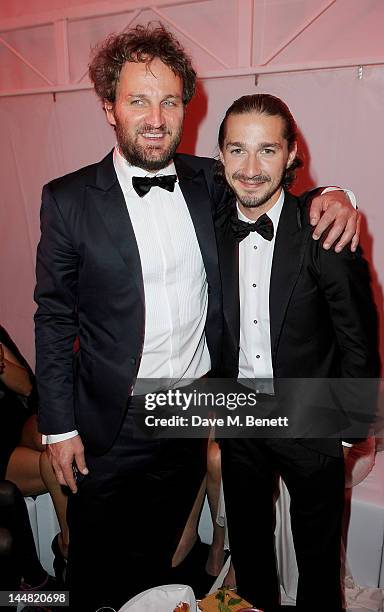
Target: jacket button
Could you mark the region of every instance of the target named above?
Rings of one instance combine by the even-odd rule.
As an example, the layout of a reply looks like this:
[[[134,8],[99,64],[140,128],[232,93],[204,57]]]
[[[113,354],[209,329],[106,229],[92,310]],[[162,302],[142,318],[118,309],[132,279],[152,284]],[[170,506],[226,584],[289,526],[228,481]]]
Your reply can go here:
[[[132,365],[135,365],[136,363],[136,358],[131,358],[130,361]]]

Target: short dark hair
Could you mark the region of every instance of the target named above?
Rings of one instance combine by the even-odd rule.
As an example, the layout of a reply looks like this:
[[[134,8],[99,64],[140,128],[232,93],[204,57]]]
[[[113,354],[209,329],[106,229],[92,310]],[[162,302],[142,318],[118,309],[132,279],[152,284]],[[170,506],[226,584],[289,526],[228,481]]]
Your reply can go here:
[[[103,100],[114,103],[116,95],[116,89],[121,70],[126,62],[145,63],[149,65],[154,58],[158,58],[165,64],[178,76],[183,80],[183,103],[187,104],[194,95],[196,84],[196,73],[192,65],[190,57],[186,53],[182,46],[172,33],[160,22],[150,22],[146,25],[138,25],[125,32],[111,35],[93,50],[93,56],[89,66],[89,75],[98,96]]]
[[[223,149],[226,132],[226,126],[228,117],[232,115],[239,115],[253,112],[270,116],[279,116],[283,120],[284,126],[284,132],[283,136],[287,141],[289,150],[291,150],[297,139],[298,130],[297,125],[287,105],[280,99],[270,94],[254,94],[252,95],[246,95],[234,101],[227,110],[219,129],[218,142],[220,150]],[[296,155],[295,159],[285,171],[283,178],[283,187],[287,189],[291,186],[295,178],[296,170],[303,165],[302,160]]]

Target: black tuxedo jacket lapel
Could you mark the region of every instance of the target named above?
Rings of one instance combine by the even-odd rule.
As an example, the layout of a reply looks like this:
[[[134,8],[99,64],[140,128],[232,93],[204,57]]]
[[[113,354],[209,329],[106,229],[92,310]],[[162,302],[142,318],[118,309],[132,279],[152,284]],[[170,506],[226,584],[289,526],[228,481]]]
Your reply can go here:
[[[310,228],[307,232],[307,237],[303,241],[302,217],[302,211],[299,202],[289,194],[286,194],[276,235],[270,282],[269,302],[270,314],[270,331],[271,347],[273,366],[280,335],[289,301],[299,276],[305,251],[306,240],[310,238]],[[240,335],[239,273],[239,250],[238,245],[232,233],[229,221],[229,215],[221,222],[217,222],[218,227],[220,263],[224,286],[224,308],[226,327],[226,332],[229,336],[228,347],[228,352],[237,363],[228,361],[228,370],[237,370],[238,350]],[[234,201],[227,206],[236,206]]]
[[[220,290],[219,284],[218,262],[218,258],[215,233],[212,217],[212,205],[203,169],[197,171],[182,157],[176,154],[174,161],[177,173],[179,184],[187,205],[195,230],[204,264],[208,282],[211,289]]]
[[[123,193],[119,184],[113,164],[113,156],[111,152],[98,166],[95,184],[88,187],[92,190],[92,199],[106,226],[113,243],[119,251],[125,262],[130,266],[131,272],[135,277],[139,292],[144,304],[144,290],[140,257],[132,224],[127,209]],[[212,206],[203,171],[197,171],[186,163],[182,157],[175,155],[175,164],[180,185],[190,213],[195,229],[207,275],[209,285],[217,290],[219,289],[218,259],[214,229],[212,218]],[[132,260],[134,265],[132,270]]]
[[[181,189],[187,204],[195,230],[207,276],[209,299],[206,330],[208,343],[212,364],[217,364],[219,357],[219,340],[222,336],[222,317],[221,280],[219,270],[217,248],[213,220],[213,207],[204,171],[200,169],[198,160],[196,169],[193,164],[194,157],[191,164],[183,155],[176,155],[174,161]],[[111,152],[97,167],[95,182],[87,187],[92,204],[97,209],[110,236],[111,242],[118,251],[128,268],[137,288],[140,301],[144,313],[145,301],[143,277],[140,256],[134,231],[126,205],[124,195],[119,184],[113,164],[113,156]]]
[[[225,362],[225,368],[229,373],[233,368],[237,371],[238,363],[238,354],[240,335],[240,306],[239,283],[239,245],[233,234],[230,222],[230,218],[236,208],[236,204],[234,199],[228,199],[227,205],[228,209],[224,211],[221,218],[216,220],[218,239],[218,245],[221,271],[224,289],[223,294],[223,304],[226,328],[226,332],[229,336],[229,342],[225,346],[225,352],[224,359],[228,359],[228,364]],[[234,359],[232,365],[229,359]]]
[[[286,193],[276,235],[270,282],[269,306],[270,310],[270,332],[272,359],[273,365],[279,339],[289,301],[299,276],[304,256],[307,241],[310,237],[310,228],[302,230],[302,210],[296,198]],[[303,240],[303,231],[306,231],[306,236]]]
[[[88,189],[92,189],[92,197],[94,204],[103,220],[114,245],[119,251],[135,280],[139,294],[144,306],[144,290],[141,263],[136,239],[131,221],[128,213],[124,196],[117,178],[113,163],[113,152],[103,159],[98,166],[95,185],[90,185]]]

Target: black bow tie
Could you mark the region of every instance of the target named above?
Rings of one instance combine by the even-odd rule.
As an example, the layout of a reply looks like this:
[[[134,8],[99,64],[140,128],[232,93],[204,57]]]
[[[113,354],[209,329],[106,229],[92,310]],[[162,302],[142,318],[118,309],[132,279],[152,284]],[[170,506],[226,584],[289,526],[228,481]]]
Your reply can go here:
[[[248,233],[255,231],[261,235],[265,240],[271,241],[274,235],[274,228],[272,220],[271,220],[266,213],[259,217],[255,223],[248,223],[238,219],[237,212],[235,210],[231,220],[231,226],[237,242],[240,242],[250,234]]]
[[[152,187],[158,186],[173,193],[175,184],[177,179],[176,175],[159,175],[161,176],[147,177],[132,177],[132,183],[133,187],[139,196],[142,197],[149,192]]]

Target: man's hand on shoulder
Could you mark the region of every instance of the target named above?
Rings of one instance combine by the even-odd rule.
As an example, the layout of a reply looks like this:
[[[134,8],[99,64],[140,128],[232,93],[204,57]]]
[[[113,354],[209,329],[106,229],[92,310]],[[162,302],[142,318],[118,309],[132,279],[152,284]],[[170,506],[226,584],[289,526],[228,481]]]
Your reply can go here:
[[[74,472],[74,466],[82,475],[88,475],[88,470],[86,466],[84,454],[84,448],[80,436],[77,435],[66,440],[46,445],[47,452],[58,481],[61,485],[68,486],[74,494],[77,492],[77,487]]]
[[[349,242],[351,251],[355,252],[359,243],[360,229],[360,219],[359,214],[352,204],[347,194],[341,190],[333,190],[315,196],[311,202],[310,211],[310,222],[315,228],[313,234],[313,238],[317,240],[327,231],[329,231],[324,241],[323,248],[329,249],[334,245],[335,252],[340,252]]]

